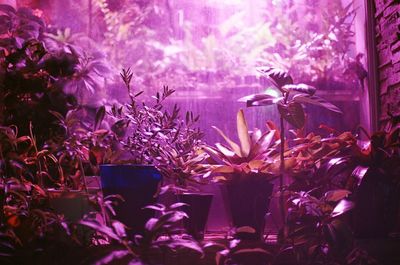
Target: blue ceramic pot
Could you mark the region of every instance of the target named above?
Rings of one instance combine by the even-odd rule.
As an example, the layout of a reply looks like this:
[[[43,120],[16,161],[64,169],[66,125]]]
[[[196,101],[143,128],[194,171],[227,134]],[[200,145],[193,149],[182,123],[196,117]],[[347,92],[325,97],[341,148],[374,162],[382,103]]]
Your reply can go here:
[[[127,225],[129,229],[128,231],[130,235],[141,234],[144,232],[144,226],[148,219],[154,216],[154,211],[142,208],[148,205],[153,204],[157,201],[156,194],[162,178],[160,173],[154,166],[146,165],[120,165],[106,164],[100,166],[101,185],[104,196],[118,194],[122,196],[125,201],[120,203],[115,209],[116,211],[116,219]]]

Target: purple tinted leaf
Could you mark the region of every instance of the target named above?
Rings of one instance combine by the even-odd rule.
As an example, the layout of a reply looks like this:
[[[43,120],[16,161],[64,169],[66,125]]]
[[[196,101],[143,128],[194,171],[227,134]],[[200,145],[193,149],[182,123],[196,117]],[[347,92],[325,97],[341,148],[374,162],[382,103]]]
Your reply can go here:
[[[97,129],[101,124],[105,116],[106,111],[105,110],[105,106],[102,106],[97,110],[95,118],[94,130],[98,130]]]
[[[131,254],[130,253],[128,250],[115,250],[111,252],[106,256],[96,261],[95,264],[111,264],[117,262],[127,256]],[[133,265],[138,265],[137,263],[133,263]],[[143,263],[138,263],[141,264]],[[131,264],[130,262],[129,264]]]
[[[315,94],[316,90],[316,88],[312,86],[305,84],[299,83],[301,84],[289,84],[282,87],[283,90],[286,91],[294,91],[310,95],[311,96]]]
[[[145,230],[152,231],[153,231],[153,230],[158,222],[160,220],[156,218],[150,218],[146,223],[145,228],[147,229]]]
[[[180,203],[175,203],[168,207],[171,209],[175,209],[179,208],[183,206],[188,206],[188,204],[179,202]]]
[[[224,156],[228,158],[232,158],[236,155],[235,152],[232,151],[225,147],[221,144],[219,143],[217,143],[215,144],[218,149]]]
[[[241,102],[246,102],[247,107],[260,106],[266,106],[275,104],[284,98],[282,97],[276,97],[271,95],[265,94],[255,94],[247,96],[246,96],[239,99],[238,101]]]
[[[5,13],[8,14],[15,14],[16,12],[16,11],[11,5],[1,4],[0,5],[0,11]]]
[[[369,168],[367,167],[361,166],[357,166],[353,171],[351,175],[353,177],[356,179],[357,179],[357,184],[360,185],[363,179],[368,171]]]
[[[153,210],[162,212],[165,211],[166,207],[164,205],[160,204],[155,204],[157,205],[151,205],[143,207],[143,209],[151,209]]]
[[[305,125],[305,115],[304,110],[301,104],[296,102],[292,102],[287,105],[287,106],[280,104],[278,104],[278,110],[281,116],[288,122],[295,127],[300,129],[301,128]]]
[[[311,104],[326,108],[327,109],[334,112],[341,113],[343,112],[336,106],[321,98],[316,96],[312,96],[299,94],[300,95],[295,95],[293,98],[294,101],[300,103]]]
[[[340,190],[335,190],[326,192],[324,196],[326,201],[330,201],[335,202],[343,199],[348,196],[351,192],[347,190],[342,189]]]
[[[353,208],[354,207],[354,203],[345,199],[344,199],[340,201],[333,210],[331,214],[331,217],[336,217],[341,215],[347,212]]]
[[[189,240],[181,239],[176,239],[169,243],[168,242],[168,246],[173,249],[180,248],[184,248],[193,250],[197,252],[202,255],[203,254],[203,250],[202,249],[197,242]]]
[[[112,229],[106,226],[105,226],[93,221],[88,221],[82,220],[78,222],[80,224],[91,228],[98,232],[99,232],[117,241],[120,241],[120,237],[115,233],[114,233]]]
[[[279,69],[271,67],[262,67],[256,70],[258,70],[258,71],[269,79],[274,86],[280,89],[285,85],[294,83],[292,78],[286,71]]]
[[[126,237],[126,226],[122,223],[118,221],[114,221],[113,220],[112,225],[116,234],[120,237]]]

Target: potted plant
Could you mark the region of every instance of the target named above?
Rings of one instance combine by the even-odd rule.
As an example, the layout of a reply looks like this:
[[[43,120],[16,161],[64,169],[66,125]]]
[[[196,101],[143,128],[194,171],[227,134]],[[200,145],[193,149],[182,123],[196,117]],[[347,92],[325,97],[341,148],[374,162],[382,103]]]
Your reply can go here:
[[[101,246],[93,255],[89,255],[83,260],[83,264],[101,264],[122,261],[137,264],[187,264],[188,261],[198,263],[203,257],[203,248],[193,239],[182,234],[178,223],[187,217],[186,213],[179,209],[182,207],[182,203],[177,203],[169,206],[165,206],[161,204],[150,205],[145,207],[158,212],[158,217],[153,217],[147,220],[145,227],[141,235],[136,235],[132,241],[126,231],[126,227],[118,221],[113,221],[112,225],[108,226],[92,219],[81,220],[80,224],[90,228],[97,232],[100,240],[112,242],[112,245]]]
[[[163,153],[168,157],[169,164],[159,166],[161,173],[165,176],[164,181],[164,185],[161,190],[161,193],[171,190],[175,193],[178,201],[185,204],[181,208],[189,216],[183,221],[185,230],[196,239],[200,240],[204,238],[204,232],[211,204],[213,198],[213,194],[201,192],[201,186],[210,183],[207,179],[203,177],[206,174],[207,170],[203,164],[208,156],[200,147],[201,142],[197,141],[184,147],[177,149],[173,148]]]
[[[139,97],[143,92],[133,93],[131,87],[132,72],[128,69],[122,71],[121,76],[129,94],[129,102],[122,106],[113,105],[108,111],[103,107],[98,110],[96,115],[93,134],[98,135],[98,140],[87,141],[89,161],[94,166],[99,166],[103,192],[105,195],[118,194],[122,196],[126,202],[117,207],[117,218],[128,225],[134,233],[142,233],[145,221],[152,217],[152,211],[141,208],[155,202],[162,183],[162,175],[171,174],[170,180],[176,178],[173,184],[182,185],[182,177],[192,172],[186,172],[177,179],[177,171],[183,172],[187,169],[178,168],[186,165],[180,164],[182,158],[188,163],[189,157],[193,155],[202,135],[198,128],[193,128],[193,124],[199,119],[188,112],[184,121],[180,119],[180,109],[175,105],[170,111],[165,108],[164,101],[175,92],[167,87],[154,96],[154,102],[147,103],[139,101]],[[103,123],[104,128],[100,128]]]
[[[327,162],[328,166],[321,173],[336,183],[341,182],[342,187],[352,191],[351,199],[355,202],[355,205],[350,222],[356,236],[360,238],[383,237],[387,237],[394,228],[398,221],[399,203],[398,197],[399,187],[398,172],[399,174],[399,128],[398,123],[393,116],[382,131],[375,132],[371,136],[366,132],[368,140],[364,141],[357,141],[355,136],[351,136],[355,139],[350,146],[343,151],[339,153]]]
[[[273,188],[272,180],[277,176],[273,169],[274,160],[269,159],[271,154],[276,152],[275,135],[275,130],[269,130],[263,133],[258,128],[249,133],[243,110],[239,110],[237,117],[237,131],[240,142],[240,146],[231,140],[226,134],[216,127],[213,127],[226,141],[228,145],[217,143],[215,147],[209,146],[204,146],[204,151],[209,154],[211,162],[209,173],[214,182],[220,182],[225,183],[227,204],[231,212],[233,226],[238,227],[248,226],[254,229],[256,237],[260,238],[264,231],[264,218],[268,208],[270,198]]]
[[[242,102],[246,102],[247,107],[276,105],[280,116],[280,146],[280,164],[279,168],[280,174],[279,180],[280,204],[280,209],[283,222],[286,219],[284,206],[285,202],[284,193],[284,174],[288,172],[288,161],[285,160],[285,152],[286,146],[285,137],[285,121],[297,129],[302,129],[306,123],[306,119],[303,104],[310,104],[325,108],[333,112],[341,113],[341,110],[331,103],[315,95],[317,89],[312,86],[305,84],[295,84],[290,74],[283,70],[270,67],[263,67],[258,69],[261,74],[268,79],[273,86],[278,89],[281,94],[280,96],[276,96],[267,94],[254,94],[238,99]]]

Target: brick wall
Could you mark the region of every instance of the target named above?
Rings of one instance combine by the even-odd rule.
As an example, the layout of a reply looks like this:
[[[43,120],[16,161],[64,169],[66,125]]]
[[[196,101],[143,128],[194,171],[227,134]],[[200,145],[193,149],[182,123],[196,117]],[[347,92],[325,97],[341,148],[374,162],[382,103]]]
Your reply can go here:
[[[389,118],[387,113],[389,109],[395,116],[400,116],[400,0],[375,0],[375,14],[376,36],[378,58],[379,86],[378,96],[379,114],[379,124],[383,124]]]

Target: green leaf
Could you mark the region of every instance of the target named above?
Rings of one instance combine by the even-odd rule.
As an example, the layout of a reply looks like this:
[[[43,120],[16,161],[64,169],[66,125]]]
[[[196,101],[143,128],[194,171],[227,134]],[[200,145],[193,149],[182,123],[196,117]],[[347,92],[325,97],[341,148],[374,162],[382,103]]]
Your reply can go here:
[[[237,114],[237,131],[238,135],[241,145],[241,156],[246,158],[249,154],[251,146],[250,137],[248,132],[248,128],[244,113],[242,109],[240,109]]]
[[[299,95],[295,95],[293,98],[293,101],[300,103],[311,104],[326,108],[327,109],[334,112],[341,113],[343,112],[338,108],[338,107],[331,103],[317,96],[301,95],[300,93]]]

